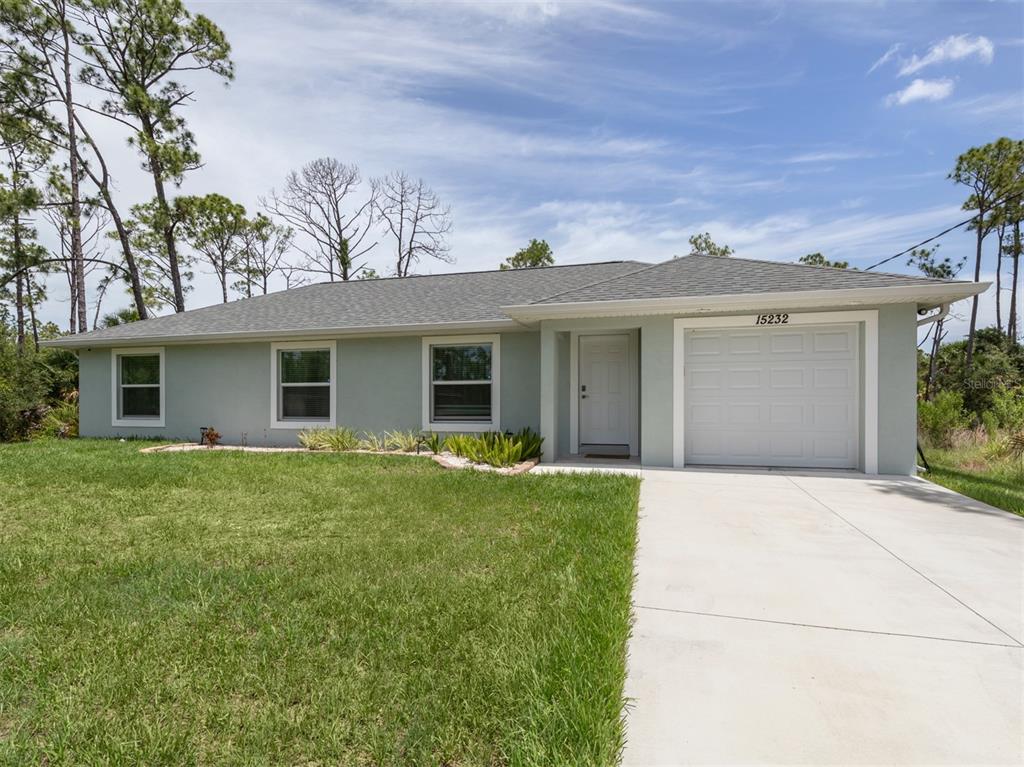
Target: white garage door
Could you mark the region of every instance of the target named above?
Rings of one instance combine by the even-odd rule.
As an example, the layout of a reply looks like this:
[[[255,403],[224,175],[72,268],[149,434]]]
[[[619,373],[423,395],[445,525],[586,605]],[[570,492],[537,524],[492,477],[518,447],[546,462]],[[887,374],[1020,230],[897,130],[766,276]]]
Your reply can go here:
[[[858,464],[859,406],[858,340],[856,324],[710,330],[694,329],[685,331],[684,398],[685,408],[684,445],[686,464],[705,464],[836,468],[856,468]]]

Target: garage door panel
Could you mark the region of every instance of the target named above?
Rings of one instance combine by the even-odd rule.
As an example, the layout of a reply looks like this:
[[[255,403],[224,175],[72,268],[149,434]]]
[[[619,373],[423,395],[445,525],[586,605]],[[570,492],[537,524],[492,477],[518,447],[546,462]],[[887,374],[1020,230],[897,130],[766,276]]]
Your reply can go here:
[[[851,405],[832,402],[814,403],[811,406],[813,416],[811,424],[823,430],[834,430],[848,433],[852,431],[856,425],[856,413]]]
[[[762,370],[759,368],[734,368],[728,368],[726,378],[727,384],[727,388],[732,390],[743,389],[753,389],[761,387]]]
[[[818,367],[813,370],[813,383],[815,389],[837,389],[852,390],[854,383],[852,379],[852,370],[848,367]]]
[[[768,405],[770,414],[769,423],[773,426],[801,427],[806,424],[805,417],[805,405],[799,402],[795,403],[772,402]]]
[[[708,334],[694,339],[688,352],[692,358],[706,358],[710,357],[721,356],[723,349],[723,340],[722,336]]]
[[[717,425],[721,423],[721,405],[716,403],[709,403],[705,404],[690,406],[688,415],[690,422],[696,425]]]
[[[794,460],[798,461],[806,456],[804,437],[799,433],[785,433],[775,432],[769,436],[769,455],[773,458],[786,461],[789,465],[793,465]]]
[[[852,354],[854,350],[851,343],[852,338],[852,334],[845,332],[827,332],[823,331],[813,333],[812,337],[813,341],[813,352],[816,354],[829,353],[827,354],[840,353]]]
[[[715,368],[705,368],[703,369],[695,369],[689,382],[690,388],[698,391],[705,390],[717,392],[721,389],[722,381],[722,370]]]
[[[855,468],[859,458],[859,350],[856,325],[785,328],[688,331],[685,346],[684,400],[686,404],[685,445],[686,462],[699,464],[804,466],[828,468]],[[704,350],[702,355],[690,355],[693,348]]]
[[[769,372],[769,378],[771,389],[804,389],[806,377],[804,368],[796,367],[773,367]]]
[[[751,334],[738,334],[730,336],[727,341],[728,354],[744,356],[761,354],[763,339],[760,334],[753,333]]]
[[[760,426],[762,419],[762,405],[759,403],[737,403],[727,406],[725,409],[727,413],[727,423],[732,426]]]
[[[756,458],[760,453],[762,449],[763,435],[752,434],[748,432],[738,432],[726,435],[724,440],[728,452],[741,458],[750,459]]]
[[[801,333],[775,333],[770,338],[770,350],[773,355],[802,355],[804,352],[805,336]]]

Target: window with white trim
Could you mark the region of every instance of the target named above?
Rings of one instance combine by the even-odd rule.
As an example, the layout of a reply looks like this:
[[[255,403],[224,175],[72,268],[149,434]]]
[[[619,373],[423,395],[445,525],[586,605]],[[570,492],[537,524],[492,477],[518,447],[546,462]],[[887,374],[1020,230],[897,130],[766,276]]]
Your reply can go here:
[[[307,349],[305,350],[279,350],[279,416],[281,420],[330,420],[330,351],[326,349]]]
[[[164,357],[162,348],[112,350],[112,420],[114,425],[131,426],[163,426],[164,388]]]
[[[301,428],[320,425],[331,426],[334,421],[334,400],[335,342],[303,342],[272,344],[273,398],[272,422],[275,428]]]
[[[484,431],[498,428],[498,341],[495,336],[469,338],[462,337],[425,339],[425,428],[438,431],[452,431],[467,430]]]

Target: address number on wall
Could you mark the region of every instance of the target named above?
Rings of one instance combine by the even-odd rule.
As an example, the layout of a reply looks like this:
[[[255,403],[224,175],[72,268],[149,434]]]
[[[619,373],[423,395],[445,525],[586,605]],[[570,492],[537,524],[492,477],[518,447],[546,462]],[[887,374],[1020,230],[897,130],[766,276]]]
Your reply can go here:
[[[789,324],[789,313],[784,313],[782,314],[761,314],[756,316],[755,325],[770,325]]]

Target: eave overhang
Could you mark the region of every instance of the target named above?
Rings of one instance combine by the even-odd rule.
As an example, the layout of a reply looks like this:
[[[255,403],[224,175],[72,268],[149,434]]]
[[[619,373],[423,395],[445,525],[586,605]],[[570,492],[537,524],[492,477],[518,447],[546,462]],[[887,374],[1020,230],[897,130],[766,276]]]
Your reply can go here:
[[[833,306],[845,307],[903,303],[916,303],[919,310],[926,310],[946,303],[950,303],[982,293],[990,286],[989,282],[950,282],[916,285],[867,288],[714,295],[704,296],[512,305],[501,308],[512,318],[525,322],[554,319],[671,314],[701,315],[729,312],[808,309]]]

